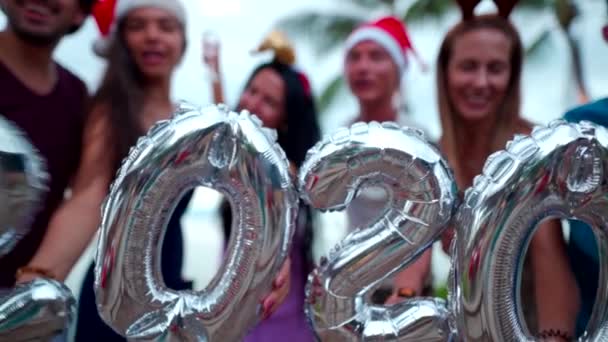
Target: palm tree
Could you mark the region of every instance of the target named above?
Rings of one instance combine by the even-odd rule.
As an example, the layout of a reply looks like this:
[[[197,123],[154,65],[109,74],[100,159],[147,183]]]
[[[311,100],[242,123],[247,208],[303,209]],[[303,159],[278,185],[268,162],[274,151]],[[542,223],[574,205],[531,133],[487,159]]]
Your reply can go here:
[[[571,58],[572,68],[579,103],[586,103],[589,99],[589,94],[586,87],[583,75],[583,70],[579,40],[574,36],[571,27],[579,13],[579,9],[576,5],[574,0],[537,0],[537,7],[541,7],[550,8],[553,12],[560,29],[566,37],[568,52]],[[550,35],[554,29],[553,27],[546,27],[527,48],[527,56],[534,56],[541,47],[549,41]]]
[[[406,23],[414,23],[429,18],[441,19],[449,10],[455,7],[455,1],[449,0],[335,0],[344,2],[344,7],[350,7],[350,12],[342,11],[338,13],[322,13],[314,10],[289,16],[279,21],[279,26],[289,34],[295,37],[305,38],[311,42],[318,57],[324,56],[334,51],[358,25],[369,19],[369,14],[375,12],[394,15],[402,18]],[[583,103],[588,97],[583,78],[579,44],[576,38],[572,35],[570,28],[578,12],[573,0],[521,0],[519,6],[525,8],[536,10],[551,9],[557,19],[560,28],[566,35],[572,61],[579,98]],[[345,86],[342,74],[335,76],[322,91],[318,101],[320,112],[324,113]],[[534,55],[547,41],[553,28],[547,26],[527,48],[528,55]]]

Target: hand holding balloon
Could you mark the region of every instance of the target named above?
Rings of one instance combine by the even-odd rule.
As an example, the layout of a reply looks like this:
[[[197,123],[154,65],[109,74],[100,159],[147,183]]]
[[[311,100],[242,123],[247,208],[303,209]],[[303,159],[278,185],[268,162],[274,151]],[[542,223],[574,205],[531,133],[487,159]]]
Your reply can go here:
[[[452,248],[452,267],[449,286],[452,311],[460,338],[466,341],[531,341],[536,339],[522,320],[521,307],[516,290],[524,254],[539,222],[548,218],[564,218],[579,219],[592,225],[601,250],[608,248],[608,241],[606,237],[608,178],[608,130],[588,122],[570,124],[556,120],[547,127],[536,127],[530,136],[516,136],[505,149],[489,156],[482,173],[474,179],[474,185],[466,191],[465,200],[457,215],[456,224],[457,231]],[[608,287],[599,286],[593,314],[587,328],[584,341],[604,341],[608,338],[606,313],[608,309]],[[605,279],[607,254],[601,254],[600,279]],[[564,284],[547,284],[547,286],[561,286]]]
[[[284,301],[289,293],[290,287],[290,259],[288,258],[283,264],[279,273],[273,282],[273,291],[262,301],[263,311],[263,319],[269,318],[280,306]]]
[[[283,151],[278,146],[273,135],[261,128],[259,120],[245,112],[240,114],[230,113],[223,107],[210,107],[202,112],[182,105],[174,120],[159,123],[137,143],[123,163],[104,206],[95,274],[96,295],[101,317],[116,331],[130,339],[239,340],[257,323],[262,312],[271,313],[284,298],[288,290],[289,264],[283,262],[287,257],[298,205],[298,199]],[[179,292],[168,289],[161,280],[159,250],[168,218],[181,195],[199,185],[213,188],[223,193],[231,203],[233,221],[232,234],[224,263],[206,289],[200,292],[184,291]],[[273,278],[283,268],[274,285],[275,291],[260,303],[261,298],[273,289]]]

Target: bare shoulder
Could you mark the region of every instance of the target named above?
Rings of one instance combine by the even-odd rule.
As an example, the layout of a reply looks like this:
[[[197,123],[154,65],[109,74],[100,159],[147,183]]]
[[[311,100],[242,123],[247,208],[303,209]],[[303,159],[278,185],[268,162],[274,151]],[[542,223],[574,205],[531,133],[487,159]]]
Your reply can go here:
[[[100,104],[96,104],[91,107],[87,120],[85,127],[85,135],[91,136],[92,135],[97,137],[101,134],[106,134],[109,124],[109,109],[107,105]]]

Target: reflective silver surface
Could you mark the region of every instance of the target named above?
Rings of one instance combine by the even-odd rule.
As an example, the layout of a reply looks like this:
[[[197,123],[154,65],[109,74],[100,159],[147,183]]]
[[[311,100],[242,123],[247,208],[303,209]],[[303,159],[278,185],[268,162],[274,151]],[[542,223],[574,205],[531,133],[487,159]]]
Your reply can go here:
[[[26,136],[17,126],[0,116],[0,258],[11,251],[20,239],[29,232],[31,223],[47,192],[48,175],[43,161],[38,152],[29,141]]]
[[[321,341],[445,341],[451,334],[445,302],[438,299],[413,299],[391,306],[372,305],[368,297],[382,280],[407,266],[435,241],[449,224],[455,207],[457,188],[450,170],[438,151],[426,141],[421,132],[391,123],[358,123],[327,137],[312,149],[300,171],[299,184],[301,197],[314,207],[324,211],[343,210],[356,195],[358,190],[370,185],[385,187],[389,198],[380,218],[371,227],[362,227],[351,233],[334,248],[310,278],[307,290],[308,302],[307,313],[313,327]]]
[[[608,241],[606,234],[608,219],[608,185],[606,172],[608,165],[608,130],[590,123],[570,124],[563,121],[554,121],[547,127],[536,127],[531,136],[518,136],[507,144],[506,150],[497,152],[488,158],[481,175],[475,178],[473,187],[467,190],[465,200],[457,215],[457,230],[452,249],[453,268],[450,279],[450,301],[460,338],[465,341],[534,341],[533,337],[525,326],[519,298],[519,279],[527,247],[539,221],[549,217],[574,218],[591,224],[599,241],[601,266],[598,294],[593,315],[588,325],[587,334],[580,340],[589,341],[608,341],[608,289],[606,280]]]
[[[68,329],[76,314],[76,302],[68,288],[57,281],[45,279],[37,279],[31,282],[19,285],[9,290],[0,290],[0,341],[48,341],[61,334]]]
[[[210,107],[200,111],[182,103],[173,120],[161,122],[151,129],[147,136],[140,139],[123,163],[104,206],[100,240],[96,259],[95,282],[98,307],[103,319],[119,333],[129,338],[162,341],[238,341],[260,320],[262,298],[270,292],[273,280],[288,253],[298,206],[298,198],[284,153],[279,147],[271,130],[261,129],[261,121],[245,112],[239,114],[228,112],[224,106]],[[160,255],[162,238],[174,207],[183,194],[197,186],[205,186],[223,193],[232,205],[233,217],[232,237],[227,248],[223,264],[207,288],[202,291],[174,291],[164,286],[160,269]],[[200,260],[200,268],[206,267],[205,260]]]

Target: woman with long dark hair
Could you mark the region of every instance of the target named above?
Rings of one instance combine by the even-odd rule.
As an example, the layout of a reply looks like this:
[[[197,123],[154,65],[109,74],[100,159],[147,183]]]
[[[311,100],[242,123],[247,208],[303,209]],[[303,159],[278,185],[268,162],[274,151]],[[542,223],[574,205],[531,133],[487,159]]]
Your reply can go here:
[[[179,0],[120,0],[117,5],[109,37],[95,45],[96,52],[107,58],[108,65],[102,84],[93,99],[91,116],[86,130],[88,141],[97,148],[84,157],[81,167],[95,167],[103,174],[108,185],[119,167],[122,160],[140,136],[144,135],[156,121],[170,119],[175,108],[170,96],[172,76],[186,49],[185,23],[186,13]],[[161,272],[166,286],[175,290],[191,289],[191,284],[182,280],[181,273],[183,258],[183,244],[180,220],[188,205],[192,192],[189,192],[178,204],[169,222],[162,245]],[[81,291],[76,341],[117,341],[124,340],[102,321],[97,311],[93,287],[94,283],[93,265],[86,275]],[[273,311],[286,295],[288,288],[281,279],[288,277],[288,267],[284,267],[280,275],[275,281],[275,291],[264,300],[265,315]]]
[[[245,85],[236,108],[240,110],[247,110],[259,117],[265,126],[276,130],[279,144],[284,150],[294,172],[300,167],[304,160],[307,152],[320,138],[320,131],[317,121],[315,107],[308,78],[293,67],[295,55],[290,45],[282,34],[275,31],[267,37],[258,50],[271,50],[274,54],[273,60],[255,68]],[[290,255],[291,265],[290,292],[284,303],[275,314],[252,330],[245,340],[249,342],[283,340],[293,342],[307,342],[315,340],[312,331],[308,325],[304,312],[305,286],[308,274],[312,271],[311,245],[312,241],[312,215],[310,207],[301,203]],[[222,205],[222,215],[226,240],[230,239],[231,208],[225,201]],[[214,89],[214,98],[219,101],[223,100],[222,88],[217,77]],[[218,60],[206,61],[218,72]]]

